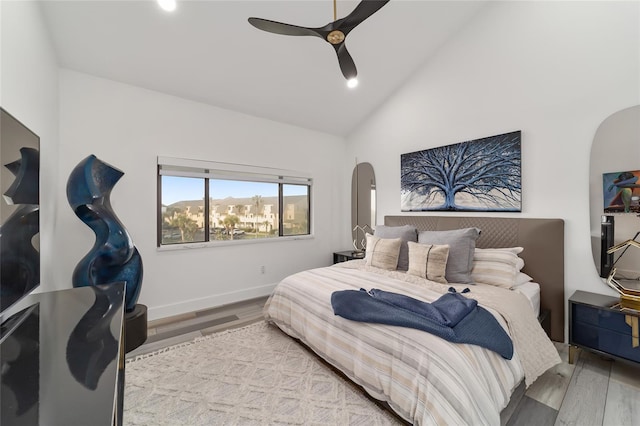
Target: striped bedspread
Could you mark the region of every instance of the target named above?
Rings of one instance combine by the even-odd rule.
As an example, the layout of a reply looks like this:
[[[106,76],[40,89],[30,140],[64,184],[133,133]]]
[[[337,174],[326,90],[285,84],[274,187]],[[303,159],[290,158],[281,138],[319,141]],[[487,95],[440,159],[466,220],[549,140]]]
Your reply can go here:
[[[405,294],[429,302],[434,300],[447,291],[448,286],[429,282],[409,282],[371,270],[355,261],[302,272],[285,278],[275,289],[265,307],[265,317],[288,334],[300,340],[378,400],[386,401],[402,418],[416,425],[453,425],[474,424],[499,425],[500,412],[508,403],[512,392],[523,379],[525,371],[519,358],[517,340],[513,359],[506,360],[496,353],[478,346],[466,344],[453,344],[423,331],[395,326],[356,322],[334,315],[330,301],[331,294],[336,290],[374,288]],[[509,329],[502,315],[490,306],[484,305],[498,320],[505,329]],[[482,293],[477,286],[472,286],[472,295]],[[518,295],[524,304],[528,303],[523,296]],[[511,295],[518,293],[498,289]]]

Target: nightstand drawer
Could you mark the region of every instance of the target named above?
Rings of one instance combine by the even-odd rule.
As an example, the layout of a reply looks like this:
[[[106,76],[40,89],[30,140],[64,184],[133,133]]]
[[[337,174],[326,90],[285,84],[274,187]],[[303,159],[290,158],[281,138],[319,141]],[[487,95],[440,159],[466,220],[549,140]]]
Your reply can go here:
[[[585,323],[586,322],[575,321],[572,330],[572,343],[596,349],[600,348],[599,347],[599,328],[591,324]]]
[[[579,345],[595,349],[613,355],[633,361],[640,362],[640,346],[634,348],[632,344],[632,338],[629,325],[629,333],[620,333],[591,325],[586,323],[576,322],[572,331],[573,335],[573,343]]]
[[[595,308],[589,306],[581,305],[573,305],[573,317],[574,321],[593,325],[596,326],[599,324],[598,317],[599,310]]]
[[[600,333],[599,346],[601,350],[636,362],[640,362],[640,345],[634,348],[632,344],[632,338],[630,334],[624,334],[613,332],[608,332],[606,333]]]
[[[629,335],[631,334],[631,327],[625,323],[625,314],[620,312],[614,312],[607,310],[603,310],[588,306],[582,305],[573,305],[573,317],[575,321],[591,325]]]

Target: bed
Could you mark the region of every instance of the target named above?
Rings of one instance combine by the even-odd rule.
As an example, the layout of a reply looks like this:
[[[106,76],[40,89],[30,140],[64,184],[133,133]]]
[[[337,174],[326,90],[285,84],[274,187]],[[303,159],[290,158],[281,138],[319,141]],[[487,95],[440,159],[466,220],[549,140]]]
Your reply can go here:
[[[477,250],[510,247],[523,247],[523,251],[516,256],[525,261],[521,271],[540,286],[539,299],[540,313],[550,322],[545,333],[533,308],[531,298],[518,291],[493,285],[448,282],[444,284],[399,270],[387,270],[373,266],[365,260],[355,260],[291,275],[278,284],[265,307],[265,319],[305,345],[376,399],[385,403],[401,418],[412,424],[500,424],[500,413],[508,404],[516,388],[529,385],[546,370],[561,361],[550,339],[564,342],[564,223],[559,219],[495,218],[435,216],[386,216],[385,227],[415,226],[418,231],[444,231],[476,228],[482,230],[474,243]],[[514,355],[509,360],[495,352],[476,345],[452,343],[420,330],[392,325],[353,321],[335,315],[331,303],[331,295],[343,290],[376,289],[406,295],[425,302],[434,302],[451,287],[460,292],[469,287],[468,296],[478,301],[478,305],[490,312],[513,340]]]

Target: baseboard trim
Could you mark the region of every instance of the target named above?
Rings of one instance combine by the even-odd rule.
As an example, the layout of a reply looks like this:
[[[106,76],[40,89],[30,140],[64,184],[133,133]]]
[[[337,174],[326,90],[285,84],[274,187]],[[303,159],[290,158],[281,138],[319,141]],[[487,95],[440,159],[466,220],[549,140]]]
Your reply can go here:
[[[276,285],[276,283],[233,292],[214,295],[202,298],[189,300],[173,304],[153,307],[148,305],[148,320],[152,321],[178,315],[205,309],[213,308],[254,298],[267,296],[271,294]]]

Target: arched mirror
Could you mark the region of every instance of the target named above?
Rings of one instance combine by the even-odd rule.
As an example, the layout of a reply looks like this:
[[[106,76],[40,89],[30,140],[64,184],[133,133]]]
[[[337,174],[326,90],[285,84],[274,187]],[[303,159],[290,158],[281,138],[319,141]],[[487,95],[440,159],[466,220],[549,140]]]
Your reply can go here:
[[[370,163],[360,163],[355,166],[352,175],[352,195],[351,199],[352,203],[351,217],[353,246],[356,251],[363,251],[365,247],[365,236],[366,232],[373,233],[372,228],[376,223],[376,187],[374,170]]]
[[[640,220],[640,131],[640,105],[611,114],[597,129],[591,149],[590,166],[590,217],[592,250],[594,262],[601,277],[606,278],[615,267],[615,278],[635,285],[640,284],[640,249],[633,247],[608,254],[606,249],[634,238],[639,242]]]

